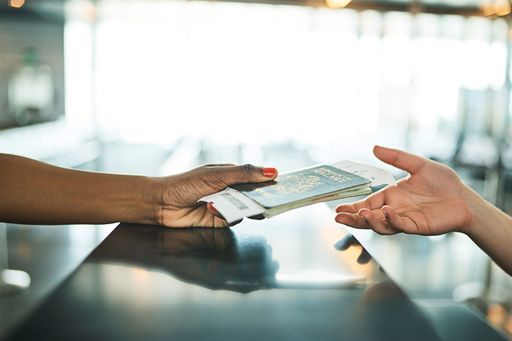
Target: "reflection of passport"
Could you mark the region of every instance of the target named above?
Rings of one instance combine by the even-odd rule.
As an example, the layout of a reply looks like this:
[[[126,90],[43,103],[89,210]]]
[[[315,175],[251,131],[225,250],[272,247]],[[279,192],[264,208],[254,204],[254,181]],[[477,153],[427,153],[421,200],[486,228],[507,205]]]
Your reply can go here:
[[[264,183],[253,183],[232,185],[230,187],[241,192],[267,209],[271,209],[279,211],[285,211],[294,207],[300,207],[311,203],[330,200],[334,196],[338,198],[367,194],[370,192],[369,186],[371,182],[367,179],[331,166],[325,165],[320,165],[279,175],[276,180]],[[275,212],[270,216],[279,213]],[[277,208],[282,206],[282,210]]]

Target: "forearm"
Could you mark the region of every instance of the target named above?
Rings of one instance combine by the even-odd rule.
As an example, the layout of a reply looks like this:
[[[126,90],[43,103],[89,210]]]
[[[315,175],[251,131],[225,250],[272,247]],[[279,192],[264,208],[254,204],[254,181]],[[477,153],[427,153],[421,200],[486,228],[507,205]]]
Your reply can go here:
[[[62,168],[18,156],[1,154],[0,159],[0,220],[7,222],[30,224],[72,224],[79,223],[98,224],[120,222],[155,224],[158,213],[158,209],[155,203],[158,199],[153,197],[153,190],[157,180],[151,178],[136,176],[105,174],[81,171]]]
[[[464,232],[483,250],[504,270],[512,276],[512,217],[508,215],[499,209],[483,199],[473,192],[468,194],[467,198],[473,215],[472,223]]]

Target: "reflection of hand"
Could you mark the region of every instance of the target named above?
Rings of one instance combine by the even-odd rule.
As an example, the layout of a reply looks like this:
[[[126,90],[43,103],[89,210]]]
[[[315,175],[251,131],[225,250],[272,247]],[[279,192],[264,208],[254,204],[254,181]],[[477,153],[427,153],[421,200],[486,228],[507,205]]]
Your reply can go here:
[[[359,310],[364,312],[364,316],[359,317],[366,325],[366,333],[371,336],[368,338],[380,339],[384,332],[389,339],[398,340],[406,339],[423,340],[440,340],[435,331],[430,324],[427,318],[407,297],[402,290],[381,271],[374,274],[373,280],[377,280],[376,283],[369,282],[364,294],[364,305],[365,309]],[[361,253],[356,261],[361,264],[366,264],[370,262],[372,258],[352,234],[349,234],[334,244],[335,248],[340,251],[345,251],[352,247],[361,247]],[[386,328],[391,325],[395,326],[392,328]]]
[[[229,229],[197,228],[199,229],[181,229],[163,230],[161,237],[161,265],[165,270],[183,281],[196,284],[211,289],[223,289],[245,293],[260,289],[265,278],[274,276],[277,270],[277,264],[272,260],[271,249],[264,238],[259,236],[242,236],[236,235]]]
[[[159,246],[161,253],[167,256],[179,256],[183,255],[185,257],[190,256],[219,257],[223,255],[230,258],[229,254],[235,250],[236,246],[234,245],[236,241],[233,231],[229,229],[198,228],[196,229],[184,229],[170,230],[166,229],[161,231],[160,242]]]
[[[351,247],[352,246],[360,246],[361,248],[361,253],[357,259],[357,263],[361,264],[365,264],[369,263],[372,258],[352,234],[349,234],[334,244],[335,249],[339,251],[344,251]]]
[[[228,226],[226,221],[213,211],[208,209],[206,204],[198,201],[201,197],[218,192],[230,185],[239,183],[271,181],[277,177],[277,171],[273,168],[265,168],[248,165],[241,166],[227,165],[206,165],[185,173],[160,179],[159,187],[161,191],[157,192],[160,209],[159,216],[159,224],[171,227],[189,227],[193,226],[222,227]]]
[[[88,261],[106,263],[122,263],[127,265],[159,270],[185,282],[196,284],[211,289],[222,289],[240,292],[248,292],[260,289],[269,277],[274,277],[278,268],[277,262],[272,260],[272,251],[265,238],[261,236],[241,235],[234,234],[231,229],[202,228],[186,229],[170,229],[165,227],[152,225],[137,225],[121,224],[116,229],[89,258]]]
[[[361,201],[351,204],[345,204],[337,207],[336,222],[359,228],[370,228],[381,234],[394,234],[399,232],[412,233],[424,235],[435,235],[453,231],[464,231],[472,222],[472,215],[467,201],[476,194],[461,182],[454,171],[448,167],[433,161],[401,151],[375,146],[374,153],[380,160],[410,173],[408,178],[398,181],[397,186],[390,186]]]

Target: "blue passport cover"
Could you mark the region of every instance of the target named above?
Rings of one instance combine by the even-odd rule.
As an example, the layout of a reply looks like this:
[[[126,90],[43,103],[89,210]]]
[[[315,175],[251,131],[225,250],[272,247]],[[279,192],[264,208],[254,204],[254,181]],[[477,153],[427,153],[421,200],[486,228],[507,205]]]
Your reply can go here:
[[[228,187],[230,187],[241,192],[266,208],[272,208],[288,204],[302,200],[326,195],[370,183],[368,179],[359,176],[328,165],[321,165],[287,173],[280,175],[273,181],[261,183],[236,184]]]

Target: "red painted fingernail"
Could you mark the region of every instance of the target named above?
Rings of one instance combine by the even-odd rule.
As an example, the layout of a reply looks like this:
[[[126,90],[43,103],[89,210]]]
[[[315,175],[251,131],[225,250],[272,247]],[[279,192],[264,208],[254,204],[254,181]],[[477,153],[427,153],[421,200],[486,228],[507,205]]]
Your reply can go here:
[[[210,203],[210,209],[213,211],[218,212],[216,208],[214,207],[212,203]]]
[[[270,167],[264,167],[263,170],[263,175],[267,177],[273,177],[276,173],[277,172],[276,168]]]
[[[218,262],[212,261],[208,264],[208,269],[209,273],[212,273],[216,272],[219,266]]]

